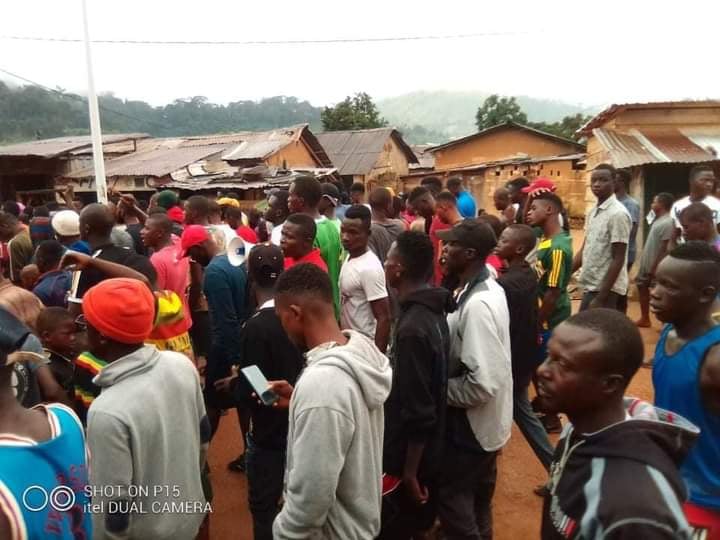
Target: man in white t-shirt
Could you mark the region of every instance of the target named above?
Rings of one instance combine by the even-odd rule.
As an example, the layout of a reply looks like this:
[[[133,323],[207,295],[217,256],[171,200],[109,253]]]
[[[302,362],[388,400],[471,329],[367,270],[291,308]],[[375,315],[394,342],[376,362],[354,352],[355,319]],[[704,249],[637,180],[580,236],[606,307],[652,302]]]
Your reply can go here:
[[[716,180],[713,168],[707,165],[699,165],[692,168],[689,174],[689,195],[677,200],[673,205],[671,211],[671,215],[674,222],[675,230],[668,249],[672,249],[679,242],[682,237],[682,227],[680,221],[680,215],[682,211],[693,203],[700,202],[706,205],[712,210],[714,220],[717,227],[720,223],[720,200],[712,195],[714,191]]]
[[[341,228],[341,239],[343,247],[348,253],[348,257],[341,269],[339,279],[341,302],[341,327],[358,331],[375,340],[377,347],[384,353],[388,344],[390,329],[390,306],[385,281],[384,269],[377,256],[368,248],[371,226],[371,214],[369,209],[363,205],[354,205],[347,210]]]

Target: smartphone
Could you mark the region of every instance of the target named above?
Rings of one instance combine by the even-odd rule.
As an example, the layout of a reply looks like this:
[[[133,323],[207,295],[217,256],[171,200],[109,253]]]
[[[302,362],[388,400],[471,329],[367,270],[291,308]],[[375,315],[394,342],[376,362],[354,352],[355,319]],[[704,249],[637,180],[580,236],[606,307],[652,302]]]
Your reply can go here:
[[[257,365],[252,365],[241,369],[241,371],[263,403],[268,406],[273,405],[279,398],[279,396],[269,389],[267,380]]]

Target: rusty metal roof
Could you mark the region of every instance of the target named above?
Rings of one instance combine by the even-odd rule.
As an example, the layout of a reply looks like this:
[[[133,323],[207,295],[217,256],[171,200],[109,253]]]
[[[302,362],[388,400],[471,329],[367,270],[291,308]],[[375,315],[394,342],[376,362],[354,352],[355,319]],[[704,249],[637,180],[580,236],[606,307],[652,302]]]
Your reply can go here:
[[[689,100],[683,101],[659,102],[630,103],[624,104],[612,104],[592,118],[576,132],[583,135],[588,135],[596,128],[601,127],[607,122],[619,114],[628,110],[668,109],[687,108],[695,108],[720,107],[720,100],[699,100],[697,101]]]
[[[91,146],[92,142],[90,136],[77,136],[73,137],[63,137],[31,141],[4,146],[0,146],[0,157],[5,156],[13,156],[17,157],[28,156],[47,158],[53,158],[83,148]],[[147,134],[135,133],[129,134],[104,134],[102,138],[104,144],[119,142],[136,139],[144,139],[150,137]]]
[[[654,163],[696,163],[717,160],[720,153],[720,129],[699,131],[675,129],[653,130],[642,130],[634,129],[624,133],[612,129],[594,128],[592,133],[609,156],[610,160],[615,167],[621,168]]]
[[[513,121],[508,121],[485,129],[467,136],[450,141],[441,145],[435,146],[427,149],[427,152],[433,152],[467,142],[471,141],[477,138],[489,135],[497,131],[504,129],[518,129],[529,132],[554,141],[570,145],[580,151],[585,151],[584,145],[576,141],[545,132]]]
[[[106,177],[125,176],[149,176],[160,177],[170,174],[195,162],[225,151],[228,146],[220,145],[207,145],[201,146],[166,148],[162,147],[133,153],[105,161]],[[93,167],[87,167],[67,174],[65,178],[79,179],[95,177]]]
[[[426,151],[433,146],[428,144],[426,145],[409,145],[418,160],[417,164],[411,164],[409,167],[410,170],[427,169],[434,170],[435,159],[434,153]]]
[[[406,157],[409,163],[417,163],[418,159],[399,133],[395,128],[388,127],[375,129],[325,132],[317,135],[318,139],[327,152],[334,165],[338,168],[340,175],[365,175],[371,172],[375,166],[389,138],[392,137]]]

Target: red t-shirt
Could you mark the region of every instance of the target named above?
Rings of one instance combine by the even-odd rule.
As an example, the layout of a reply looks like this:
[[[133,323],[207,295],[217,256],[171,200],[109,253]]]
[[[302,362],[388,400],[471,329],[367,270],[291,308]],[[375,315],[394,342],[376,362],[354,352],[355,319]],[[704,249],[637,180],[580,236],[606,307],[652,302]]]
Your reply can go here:
[[[284,268],[287,270],[296,264],[307,263],[313,264],[328,273],[328,268],[321,255],[320,249],[316,248],[306,255],[298,259],[294,259],[290,257],[285,257],[284,262]]]
[[[430,227],[429,235],[434,249],[434,266],[433,281],[435,286],[440,286],[442,279],[442,274],[440,266],[440,259],[442,252],[442,243],[437,236],[436,232],[451,228],[450,224],[443,223],[437,215],[434,215]]]
[[[251,227],[244,225],[240,225],[236,230],[236,234],[244,240],[249,243],[254,244],[258,244],[258,238],[256,233]]]

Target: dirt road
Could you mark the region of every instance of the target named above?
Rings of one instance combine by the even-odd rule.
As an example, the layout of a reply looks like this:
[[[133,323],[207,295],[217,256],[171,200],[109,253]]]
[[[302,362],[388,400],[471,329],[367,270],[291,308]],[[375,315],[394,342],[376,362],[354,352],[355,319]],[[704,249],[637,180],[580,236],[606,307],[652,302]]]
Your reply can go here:
[[[528,540],[538,538],[542,500],[532,493],[533,488],[544,481],[545,473],[519,431],[514,426],[511,440],[504,449],[500,459],[498,483],[494,503],[494,528],[496,540]],[[239,454],[242,448],[236,416],[234,412],[223,418],[218,432],[210,447],[210,462],[212,470],[212,479],[215,497],[213,503],[214,512],[211,519],[210,535],[213,540],[252,540],[252,525],[247,503],[246,479],[244,475],[227,471],[226,465]],[[641,369],[632,382],[628,394],[652,401],[651,370]],[[646,351],[645,358],[651,358],[659,332],[659,327],[656,322],[656,328],[642,330]],[[630,315],[637,318],[637,304],[631,302]]]

